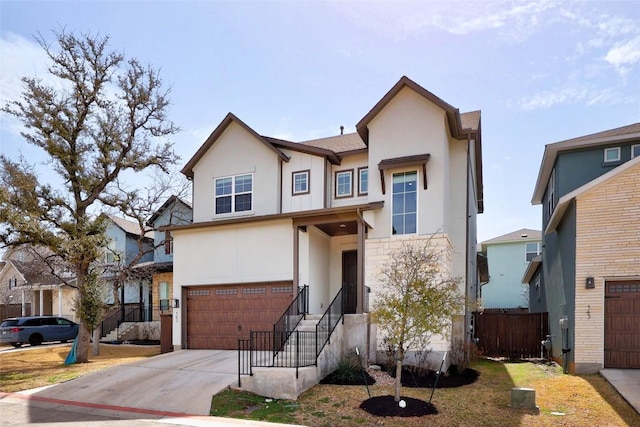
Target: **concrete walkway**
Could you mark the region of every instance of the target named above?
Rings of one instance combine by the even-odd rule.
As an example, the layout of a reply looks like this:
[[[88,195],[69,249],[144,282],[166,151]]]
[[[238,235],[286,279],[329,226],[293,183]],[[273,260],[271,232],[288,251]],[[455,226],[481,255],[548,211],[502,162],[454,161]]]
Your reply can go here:
[[[179,350],[128,364],[115,366],[39,391],[34,396],[53,399],[62,399],[66,401],[88,403],[118,407],[128,407],[154,411],[160,411],[193,415],[209,415],[212,396],[227,388],[237,380],[237,352],[218,350]]]
[[[640,415],[640,369],[604,369],[599,371],[600,373]]]

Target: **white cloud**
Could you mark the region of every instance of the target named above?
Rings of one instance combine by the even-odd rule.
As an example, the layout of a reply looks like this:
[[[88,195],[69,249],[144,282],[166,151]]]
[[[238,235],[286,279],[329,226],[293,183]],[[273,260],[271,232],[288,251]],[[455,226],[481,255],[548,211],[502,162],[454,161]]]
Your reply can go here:
[[[624,95],[620,95],[614,88],[604,88],[580,87],[576,86],[540,92],[532,96],[522,98],[518,103],[521,109],[527,111],[550,108],[559,105],[569,105],[581,103],[588,106],[599,105],[604,105],[623,104],[632,102],[632,99]]]
[[[627,72],[630,66],[632,66],[640,61],[640,35],[636,36],[636,37],[625,42],[617,45],[608,51],[604,59],[610,64],[623,74]]]
[[[28,40],[18,35],[12,33],[8,33],[0,39],[0,102],[3,106],[6,102],[19,99],[22,89],[21,77],[26,76],[35,76],[45,79],[47,75],[47,69],[48,59],[42,48],[37,42]]]

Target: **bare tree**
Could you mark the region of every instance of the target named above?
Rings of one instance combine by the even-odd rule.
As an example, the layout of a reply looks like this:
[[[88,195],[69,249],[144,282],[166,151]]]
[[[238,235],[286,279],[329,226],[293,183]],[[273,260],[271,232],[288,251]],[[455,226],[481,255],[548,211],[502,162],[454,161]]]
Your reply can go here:
[[[400,400],[402,366],[407,350],[412,349],[425,350],[434,334],[447,335],[450,329],[453,315],[461,311],[464,306],[464,300],[459,293],[458,286],[460,279],[451,276],[446,268],[448,255],[446,249],[439,246],[437,236],[432,234],[426,242],[420,243],[404,242],[402,246],[390,253],[388,260],[383,266],[380,273],[380,289],[371,312],[372,319],[383,333],[385,341],[394,353],[396,363],[395,402]]]
[[[90,333],[98,324],[92,305],[95,288],[101,281],[95,279],[91,266],[101,255],[106,244],[104,218],[97,214],[104,206],[120,207],[119,200],[113,196],[124,174],[141,172],[152,166],[165,171],[178,160],[167,137],[179,130],[167,119],[168,95],[156,70],[108,49],[108,38],[90,34],[77,35],[63,31],[55,32],[56,46],[50,46],[42,36],[37,39],[52,63],[47,72],[60,83],[54,86],[32,77],[22,78],[24,89],[20,100],[8,104],[1,110],[18,118],[26,128],[21,136],[30,144],[41,149],[47,156],[46,164],[51,166],[62,182],[62,189],[58,189],[47,182],[41,182],[35,168],[24,160],[17,162],[0,155],[0,242],[9,246],[28,244],[45,246],[65,263],[73,266],[75,286],[78,290],[77,310],[81,319],[76,361],[88,362]],[[139,191],[133,189],[126,192],[131,199]]]

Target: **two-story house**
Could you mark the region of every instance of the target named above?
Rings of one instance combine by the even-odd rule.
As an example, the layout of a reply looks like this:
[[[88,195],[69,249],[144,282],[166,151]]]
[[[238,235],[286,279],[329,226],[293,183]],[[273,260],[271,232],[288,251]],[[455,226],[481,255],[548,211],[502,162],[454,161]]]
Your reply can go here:
[[[545,150],[531,203],[542,205],[542,258],[533,261],[524,278],[529,284],[539,281],[544,285],[552,342],[552,355],[563,363],[566,371],[578,373],[595,372],[603,368],[640,368],[640,226],[640,123],[626,126],[547,145]]]
[[[154,231],[154,242],[152,295],[153,319],[159,319],[162,313],[172,313],[173,285],[173,239],[170,230],[160,228],[170,225],[178,225],[191,224],[193,215],[191,204],[173,194],[149,219],[147,223]]]
[[[528,309],[531,304],[530,299],[534,298],[533,305],[537,303],[538,294],[534,291],[532,295],[527,285],[521,285],[522,277],[531,260],[541,253],[541,234],[539,230],[522,229],[487,240],[481,243],[482,252],[487,258],[490,275],[487,283],[482,284],[481,295],[483,309]]]
[[[375,325],[370,326],[366,307],[376,299],[379,271],[389,252],[406,241],[423,242],[433,235],[442,249],[450,253],[445,269],[460,278],[460,294],[475,296],[477,291],[476,215],[483,211],[480,111],[460,114],[458,110],[409,79],[403,76],[356,125],[357,132],[297,143],[260,135],[232,113],[225,117],[181,171],[193,182],[193,224],[172,227],[174,251],[173,296],[180,308],[174,308],[173,344],[177,348],[200,349],[237,349],[239,339],[247,338],[250,331],[269,331],[303,286],[308,288],[308,312],[319,316],[329,310],[336,295],[342,295],[344,304],[337,316],[344,314],[345,342],[352,351],[356,346],[373,360],[382,356],[385,344],[376,341]],[[470,340],[470,316],[462,307],[452,323],[453,337]],[[433,337],[431,355],[436,358],[451,347],[451,337]]]

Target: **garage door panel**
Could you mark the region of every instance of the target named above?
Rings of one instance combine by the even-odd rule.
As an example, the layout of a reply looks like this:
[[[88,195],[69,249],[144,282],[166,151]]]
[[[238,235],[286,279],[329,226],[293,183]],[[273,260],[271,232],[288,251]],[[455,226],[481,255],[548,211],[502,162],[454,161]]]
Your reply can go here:
[[[605,368],[640,368],[640,281],[608,281],[605,285],[605,337],[604,342]]]
[[[260,331],[271,331],[275,322],[289,305],[293,298],[293,285],[289,282],[278,282],[241,285],[226,285],[189,288],[187,294],[187,342],[188,348],[215,349],[237,349],[237,342],[239,338],[248,338],[251,330]]]

